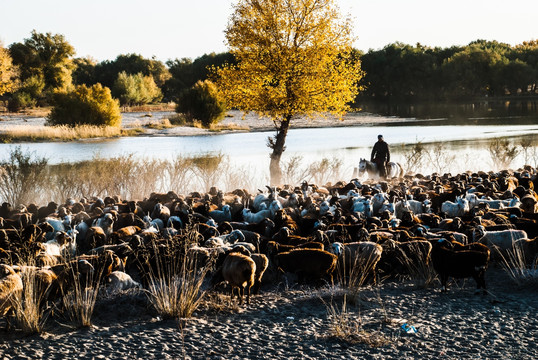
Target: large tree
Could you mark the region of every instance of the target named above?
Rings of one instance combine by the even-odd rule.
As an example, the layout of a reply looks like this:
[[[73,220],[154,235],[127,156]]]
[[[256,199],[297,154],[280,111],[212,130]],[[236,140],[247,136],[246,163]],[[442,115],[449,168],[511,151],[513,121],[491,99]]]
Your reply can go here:
[[[2,43],[0,41],[0,96],[7,92],[11,92],[16,88],[17,82],[17,78],[18,72],[16,66],[13,65],[11,57],[8,50],[4,48]]]
[[[66,90],[72,83],[71,75],[72,69],[72,57],[75,53],[73,46],[69,44],[63,35],[47,33],[45,34],[39,33],[33,30],[30,38],[24,40],[24,43],[15,43],[10,45],[10,51],[14,64],[19,66],[21,73],[21,82],[31,78],[41,78],[44,82],[44,91],[49,92],[56,90]]]
[[[349,109],[348,105],[359,91],[358,83],[362,75],[359,61],[352,56],[353,33],[350,19],[343,18],[333,0],[239,0],[235,6],[225,33],[227,44],[237,63],[228,65],[215,70],[215,81],[228,105],[246,112],[252,111],[271,118],[277,134],[269,138],[268,145],[272,149],[270,164],[271,184],[280,184],[282,176],[280,160],[285,148],[285,142],[290,124],[295,117],[329,113],[341,115]]]

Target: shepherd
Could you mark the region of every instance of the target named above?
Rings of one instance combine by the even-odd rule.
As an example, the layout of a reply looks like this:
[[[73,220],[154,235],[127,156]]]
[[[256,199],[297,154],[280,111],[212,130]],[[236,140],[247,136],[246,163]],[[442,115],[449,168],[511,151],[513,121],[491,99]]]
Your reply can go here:
[[[390,152],[388,144],[384,140],[382,135],[378,135],[378,141],[374,145],[371,155],[371,161],[376,163],[380,178],[386,179],[386,165],[390,160]]]

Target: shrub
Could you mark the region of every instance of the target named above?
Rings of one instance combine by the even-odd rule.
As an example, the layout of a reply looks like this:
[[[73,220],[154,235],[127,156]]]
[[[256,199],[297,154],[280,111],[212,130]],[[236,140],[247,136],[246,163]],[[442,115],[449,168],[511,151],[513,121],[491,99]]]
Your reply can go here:
[[[74,126],[86,124],[90,125],[119,127],[121,124],[121,116],[118,101],[112,98],[110,90],[100,84],[96,84],[90,87],[83,85],[77,86],[74,91],[63,93],[55,93],[54,106],[47,120],[47,125],[65,125]]]
[[[496,138],[491,140],[490,141],[488,147],[492,161],[494,167],[498,169],[504,169],[509,167],[519,153],[518,147],[515,145],[511,145],[508,139]]]
[[[177,100],[176,112],[185,114],[185,115],[189,121],[199,120],[202,124],[203,127],[208,128],[213,124],[217,123],[224,118],[226,109],[225,104],[218,96],[216,86],[208,80],[202,81],[198,81],[192,88],[182,91]]]
[[[159,102],[162,98],[162,93],[151,76],[145,76],[141,73],[133,75],[128,74],[125,72],[120,72],[115,82],[113,88],[114,96],[119,99],[122,105],[138,105]]]
[[[0,186],[0,197],[5,201],[15,205],[26,204],[33,200],[37,199],[41,193],[41,190],[46,178],[46,173],[48,160],[44,158],[33,159],[33,153],[22,151],[20,145],[14,149],[10,151],[9,159],[7,161],[0,163],[0,182],[3,186]]]
[[[31,97],[31,95],[23,91],[19,91],[14,93],[10,100],[8,104],[8,110],[11,112],[17,112],[21,110],[27,108],[36,106],[36,100]]]

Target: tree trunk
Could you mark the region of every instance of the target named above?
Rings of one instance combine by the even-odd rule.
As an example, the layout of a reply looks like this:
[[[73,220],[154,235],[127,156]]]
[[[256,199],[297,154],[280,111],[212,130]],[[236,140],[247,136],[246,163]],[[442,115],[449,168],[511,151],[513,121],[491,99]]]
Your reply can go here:
[[[282,184],[282,170],[280,166],[280,160],[283,153],[285,149],[285,142],[291,118],[291,116],[287,116],[280,122],[280,126],[277,128],[277,132],[274,137],[268,139],[268,145],[273,151],[270,156],[270,186],[277,186]]]

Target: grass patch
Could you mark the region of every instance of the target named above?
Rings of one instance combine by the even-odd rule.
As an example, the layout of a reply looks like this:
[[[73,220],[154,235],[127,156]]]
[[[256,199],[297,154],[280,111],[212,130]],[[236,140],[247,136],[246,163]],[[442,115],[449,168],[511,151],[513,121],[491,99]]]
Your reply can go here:
[[[108,137],[117,137],[122,135],[121,129],[117,127],[113,127],[84,125],[73,127],[63,125],[61,126],[47,126],[21,125],[6,129],[0,136],[0,141],[5,142],[3,143],[26,141],[48,141],[52,140],[59,141],[71,141],[85,138]]]
[[[14,323],[17,328],[21,329],[23,333],[27,334],[42,333],[46,322],[50,314],[50,309],[46,305],[46,297],[48,293],[48,286],[46,289],[40,280],[35,270],[26,270],[21,276],[23,287],[22,292],[15,295],[14,302]]]
[[[335,338],[351,344],[365,344],[371,347],[377,347],[384,346],[390,343],[390,339],[380,331],[374,330],[368,330],[364,328],[362,317],[357,313],[350,311],[347,304],[347,297],[345,294],[341,306],[335,305],[332,300],[329,304],[325,303],[326,308],[329,321],[328,332],[327,334],[329,338]]]
[[[93,272],[78,276],[79,272],[76,266],[66,271],[71,271],[70,277],[71,276],[73,280],[73,288],[65,292],[64,293],[62,299],[65,311],[65,312],[72,323],[77,327],[88,327],[92,326],[91,319],[94,311],[97,298],[99,291],[99,285],[102,275],[103,274]]]
[[[498,251],[497,253],[500,257],[502,267],[514,283],[519,286],[530,286],[535,287],[538,283],[538,256],[530,261],[527,260],[523,249],[516,245],[513,249],[509,250],[505,253]]]
[[[157,244],[153,242],[149,250],[154,262],[154,266],[150,267],[148,274],[149,284],[147,293],[149,301],[158,313],[164,318],[182,319],[191,317],[194,312],[200,305],[205,293],[201,290],[204,279],[210,268],[199,261],[193,253],[188,251],[189,244],[192,244],[195,240],[194,236],[186,235],[184,242],[179,243],[172,240]]]
[[[167,129],[173,127],[173,126],[169,120],[170,119],[163,118],[163,119],[152,121],[144,125],[147,128],[151,129],[160,130]]]

